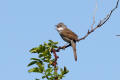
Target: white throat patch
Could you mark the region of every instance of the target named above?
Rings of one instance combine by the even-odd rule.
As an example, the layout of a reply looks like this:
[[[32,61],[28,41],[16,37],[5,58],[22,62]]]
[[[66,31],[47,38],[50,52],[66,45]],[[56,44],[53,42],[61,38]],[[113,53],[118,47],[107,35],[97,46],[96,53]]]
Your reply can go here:
[[[56,29],[59,31],[60,32],[64,30],[65,29],[61,27]]]

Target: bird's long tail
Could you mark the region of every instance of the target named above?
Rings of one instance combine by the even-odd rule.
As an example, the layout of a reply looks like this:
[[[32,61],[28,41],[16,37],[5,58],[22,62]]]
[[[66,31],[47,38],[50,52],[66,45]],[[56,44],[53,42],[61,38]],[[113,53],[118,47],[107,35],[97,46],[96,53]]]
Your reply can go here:
[[[76,48],[76,42],[72,40],[71,41],[71,45],[73,49],[75,61],[77,61],[77,57]]]

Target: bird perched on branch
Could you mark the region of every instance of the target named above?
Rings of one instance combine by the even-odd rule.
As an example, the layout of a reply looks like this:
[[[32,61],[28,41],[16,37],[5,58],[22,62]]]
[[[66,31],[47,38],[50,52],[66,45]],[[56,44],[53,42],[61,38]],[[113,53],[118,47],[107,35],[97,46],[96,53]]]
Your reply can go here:
[[[73,49],[75,61],[77,61],[77,57],[76,48],[76,41],[78,40],[78,36],[73,32],[69,29],[68,29],[66,25],[63,24],[65,23],[58,23],[60,24],[56,25],[56,28],[63,40],[67,42],[68,43],[70,43]]]

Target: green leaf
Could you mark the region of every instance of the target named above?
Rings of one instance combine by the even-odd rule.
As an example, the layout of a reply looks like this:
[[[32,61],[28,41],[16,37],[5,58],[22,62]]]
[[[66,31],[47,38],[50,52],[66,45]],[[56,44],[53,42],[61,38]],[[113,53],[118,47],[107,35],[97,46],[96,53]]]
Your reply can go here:
[[[39,61],[40,59],[35,58],[31,58],[31,60],[34,60]]]
[[[40,68],[43,67],[42,63],[38,62],[37,63],[37,64]]]
[[[44,46],[47,46],[48,45],[45,41],[44,44]]]
[[[39,74],[39,68],[35,67],[36,68],[33,68],[27,71],[30,72],[38,72]]]
[[[49,46],[47,47],[51,47],[52,44],[50,43],[48,43]]]
[[[53,73],[54,77],[55,76],[59,74],[56,72]]]
[[[33,48],[29,51],[32,53],[37,53],[37,48]]]
[[[37,62],[37,64],[39,68],[40,73],[42,73],[44,70],[44,64],[42,64],[39,62]]]
[[[42,76],[42,80],[43,79],[47,76]]]
[[[26,66],[30,66],[33,65],[37,63],[37,61],[33,61],[31,62]]]
[[[66,73],[67,70],[65,66],[64,65],[64,70]]]
[[[48,73],[47,76],[52,76],[52,74],[50,73]]]
[[[49,40],[50,43],[55,43],[51,40]]]
[[[44,52],[45,50],[45,46],[41,45],[38,47],[40,53]]]
[[[58,44],[58,42],[54,42],[54,44]]]
[[[62,79],[64,76],[63,75],[59,75],[59,79]]]
[[[64,67],[64,74],[66,74],[70,71],[66,69],[68,68]]]
[[[39,58],[43,57],[43,54],[39,54]]]
[[[57,46],[53,46],[53,48],[59,48]]]
[[[48,73],[50,73],[54,70],[52,68],[48,68],[45,72]]]
[[[50,77],[49,79],[51,80],[55,80],[55,77]],[[58,78],[58,80],[59,80],[59,79]]]
[[[33,68],[29,70],[28,71],[28,72],[32,72],[43,73],[43,68],[33,67],[35,68]]]

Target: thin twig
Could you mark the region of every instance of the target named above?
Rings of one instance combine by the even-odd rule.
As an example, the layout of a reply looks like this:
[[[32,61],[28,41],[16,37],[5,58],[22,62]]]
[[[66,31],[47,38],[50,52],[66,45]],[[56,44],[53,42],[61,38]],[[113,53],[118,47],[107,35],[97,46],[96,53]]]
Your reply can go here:
[[[65,45],[61,47],[60,46],[57,50],[56,48],[56,52],[59,52],[61,50],[59,49],[64,49],[72,45],[70,43],[69,45]]]
[[[115,10],[118,6],[119,0],[118,0],[115,7],[111,10],[109,14],[102,20],[100,20],[98,25],[94,28],[90,30],[89,29],[86,35],[79,39],[77,40],[79,41],[85,39],[90,33],[94,32],[97,28],[102,27],[102,25],[106,23],[109,19],[111,16],[113,12],[114,10],[115,12]]]
[[[120,35],[116,35],[116,36],[120,36]]]
[[[95,18],[97,10],[97,3],[96,1],[96,5],[93,15],[93,22],[91,26],[91,30],[92,30],[95,23]]]

